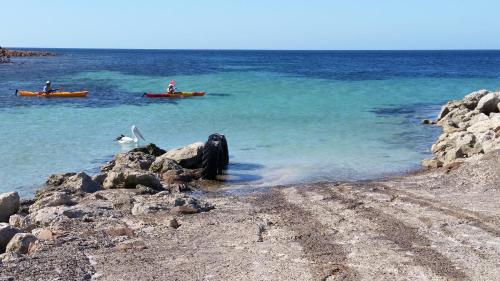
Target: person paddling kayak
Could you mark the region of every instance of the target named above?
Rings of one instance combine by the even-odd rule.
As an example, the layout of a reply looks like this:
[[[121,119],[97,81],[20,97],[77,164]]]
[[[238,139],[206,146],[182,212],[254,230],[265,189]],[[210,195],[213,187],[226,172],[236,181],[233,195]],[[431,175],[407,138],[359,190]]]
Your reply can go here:
[[[49,94],[55,90],[53,89],[52,88],[51,83],[50,81],[46,81],[46,83],[44,87],[43,88],[43,93]]]
[[[176,91],[175,86],[174,88],[175,84],[175,81],[173,80],[171,80],[168,86],[167,93],[170,94],[174,94]]]

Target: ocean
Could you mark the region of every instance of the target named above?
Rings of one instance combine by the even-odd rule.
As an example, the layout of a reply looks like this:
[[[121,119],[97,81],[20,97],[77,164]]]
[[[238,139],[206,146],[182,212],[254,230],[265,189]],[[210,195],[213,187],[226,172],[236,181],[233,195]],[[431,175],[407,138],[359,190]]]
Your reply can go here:
[[[59,55],[54,57],[14,58],[14,64],[0,64],[0,192],[16,191],[27,197],[53,173],[84,171],[90,174],[97,173],[101,165],[116,153],[127,150],[113,141],[117,135],[130,133],[130,125],[136,125],[149,143],[154,143],[163,148],[170,149],[206,139],[209,134],[219,131],[227,136],[230,153],[230,164],[224,188],[239,190],[282,184],[307,182],[368,179],[399,174],[419,169],[421,160],[430,155],[430,147],[440,132],[440,127],[420,125],[423,118],[435,118],[442,104],[451,99],[457,99],[472,91],[484,88],[494,90],[500,87],[500,51],[269,51],[52,49]],[[16,89],[41,90],[46,80],[52,81],[54,87],[71,91],[87,89],[90,93],[88,98],[52,99],[20,97],[14,95]],[[207,96],[174,100],[142,98],[143,92],[163,92],[171,79],[175,80],[177,89],[184,91],[207,91]]]

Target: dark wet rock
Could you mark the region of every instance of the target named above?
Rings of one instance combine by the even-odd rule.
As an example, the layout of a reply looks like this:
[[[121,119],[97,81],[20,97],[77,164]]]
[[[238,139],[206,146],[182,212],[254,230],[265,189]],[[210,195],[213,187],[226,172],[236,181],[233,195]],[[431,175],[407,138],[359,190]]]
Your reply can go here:
[[[27,254],[29,251],[31,246],[38,240],[35,236],[30,233],[17,233],[10,241],[6,247],[6,252],[11,252],[19,254]]]
[[[101,173],[97,174],[93,176],[92,175],[92,180],[93,180],[101,186],[102,186],[104,181],[107,176],[107,174],[105,173]]]
[[[21,232],[19,229],[12,226],[7,223],[0,223],[0,253],[6,252],[5,251],[5,249],[7,245],[10,241],[17,233]]]
[[[424,119],[420,122],[423,124],[428,125],[432,124],[436,124],[436,122],[432,120],[428,119]]]
[[[176,229],[180,227],[180,225],[177,219],[176,218],[172,218],[174,219],[169,220],[168,225],[173,228]]]
[[[156,157],[163,155],[166,151],[156,146],[155,144],[151,143],[147,145],[146,146],[132,149],[130,152],[141,152],[152,155]]]
[[[115,172],[113,171],[109,172],[108,175],[104,181],[103,186],[106,189],[126,188],[127,189],[133,188],[134,189],[139,185],[147,186],[153,189],[159,190],[164,189],[159,179],[154,173],[142,171],[132,170],[127,170],[125,171]]]
[[[20,198],[17,192],[10,192],[6,193],[1,193],[0,196],[0,222],[7,222],[9,221],[9,217],[14,214],[17,213],[20,207]]]

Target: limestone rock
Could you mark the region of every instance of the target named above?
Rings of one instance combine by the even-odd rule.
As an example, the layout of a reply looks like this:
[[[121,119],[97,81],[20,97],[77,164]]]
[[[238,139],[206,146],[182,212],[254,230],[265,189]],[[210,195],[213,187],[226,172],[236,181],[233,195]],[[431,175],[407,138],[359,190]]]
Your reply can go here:
[[[35,228],[35,224],[34,223],[29,216],[22,216],[18,214],[13,214],[9,219],[9,224],[15,227],[24,231],[30,231]]]
[[[20,232],[20,230],[12,226],[7,223],[0,223],[0,253],[6,252],[5,251],[5,249],[10,240],[18,233]]]
[[[183,169],[182,168],[175,160],[168,158],[164,156],[159,156],[161,157],[157,157],[150,167],[150,171],[157,173],[163,173],[167,172],[171,170],[177,171],[181,171]]]
[[[480,99],[476,107],[476,110],[478,110],[485,114],[488,114],[492,112],[497,112],[498,108],[497,106],[499,102],[499,98],[497,94],[495,93],[488,93]]]
[[[49,194],[38,200],[32,205],[29,208],[30,213],[35,212],[40,209],[47,207],[57,206],[64,205],[72,205],[75,203],[70,195],[67,194],[63,192],[54,192],[50,194]]]
[[[155,156],[145,153],[141,151],[135,151],[133,150],[128,152],[115,155],[115,158],[106,164],[101,167],[101,171],[121,171],[129,169],[142,170],[148,170],[151,165],[155,160]]]
[[[96,182],[89,176],[85,173],[75,173],[57,174],[49,176],[46,182],[47,187],[41,189],[36,191],[35,198],[37,200],[42,197],[49,193],[56,191],[64,192],[68,194],[73,194],[92,193],[101,189],[100,185]]]
[[[145,203],[137,202],[139,203],[135,203],[131,211],[132,215],[145,215],[155,213],[163,210],[167,210],[168,208],[169,207],[164,204],[154,202],[146,203]]]
[[[106,189],[127,188],[135,188],[139,185],[143,185],[157,190],[161,190],[163,188],[161,183],[157,176],[150,172],[141,171],[133,170],[125,170],[127,171],[114,172],[116,171],[109,172],[106,178],[103,183],[103,187]]]
[[[205,144],[201,142],[197,142],[187,146],[168,151],[162,156],[176,161],[181,167],[190,169],[197,168],[201,167],[202,154],[202,150]]]
[[[481,90],[476,91],[469,94],[465,96],[463,100],[466,101],[472,101],[477,103],[483,97],[489,93],[490,93],[489,91],[485,89],[481,89]]]
[[[35,229],[34,229],[30,232],[39,240],[51,240],[54,238],[54,234],[51,230],[43,228],[37,228]]]
[[[6,248],[6,252],[13,252],[19,254],[26,254],[28,253],[31,246],[33,244],[38,240],[35,236],[29,233],[17,233],[10,241],[7,245]]]
[[[0,196],[0,222],[8,222],[10,216],[18,212],[20,205],[20,198],[17,192],[10,192],[6,193],[1,193]]]

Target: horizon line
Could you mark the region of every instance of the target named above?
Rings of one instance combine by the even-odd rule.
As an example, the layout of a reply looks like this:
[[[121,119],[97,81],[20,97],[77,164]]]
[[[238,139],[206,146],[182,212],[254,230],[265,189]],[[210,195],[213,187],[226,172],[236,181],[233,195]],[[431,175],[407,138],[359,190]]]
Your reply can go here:
[[[453,49],[247,49],[225,48],[182,48],[184,49],[176,48],[119,48],[97,47],[7,47],[9,46],[1,48],[12,49],[58,49],[81,50],[140,50],[163,51],[345,51],[343,52],[350,51],[500,51],[500,49],[459,49],[461,48]]]

